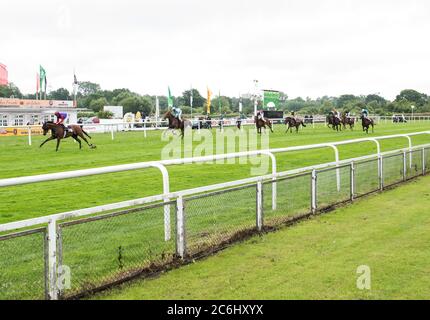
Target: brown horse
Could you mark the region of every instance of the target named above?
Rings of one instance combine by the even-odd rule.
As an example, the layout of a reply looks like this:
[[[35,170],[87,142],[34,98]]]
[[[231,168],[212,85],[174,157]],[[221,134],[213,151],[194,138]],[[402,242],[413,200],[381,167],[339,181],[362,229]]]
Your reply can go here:
[[[295,127],[298,134],[300,126],[306,127],[303,120],[294,118],[292,117],[286,117],[284,122],[286,126],[287,124],[288,126],[286,132],[287,133],[289,129],[292,134],[292,128]]]
[[[81,142],[78,137],[82,138],[88,145],[92,149],[96,148],[96,146],[88,142],[84,135],[85,135],[91,139],[91,137],[82,129],[80,125],[69,125],[70,130],[67,130],[63,125],[59,125],[52,122],[53,121],[43,122],[42,128],[43,130],[43,135],[47,135],[50,129],[53,135],[44,141],[40,146],[41,147],[47,142],[51,140],[57,139],[56,151],[58,151],[61,140],[66,138],[71,137],[79,143],[79,147],[81,150]]]
[[[361,116],[363,131],[364,131],[368,134],[369,127],[372,126],[372,134],[374,131],[374,123],[373,119],[367,118],[362,115]]]
[[[349,125],[352,131],[355,125],[355,118],[353,117],[346,117],[345,113],[342,117],[341,123],[342,123],[344,129],[346,129],[346,125]]]
[[[190,121],[185,119],[181,121],[172,114],[171,111],[167,111],[163,116],[163,120],[167,119],[169,123],[168,126],[168,130],[172,130],[174,132],[173,130],[181,130],[181,134],[182,140],[184,137],[184,131],[186,127],[192,127]]]
[[[330,125],[331,125],[333,130],[340,131],[342,131],[342,127],[341,120],[337,117],[333,116],[335,115],[331,113],[331,114],[327,116],[327,125],[330,129]]]
[[[268,126],[273,134],[273,130],[271,121],[267,119],[259,119],[258,116],[255,116],[254,122],[255,122],[257,130],[257,131],[260,135],[262,133],[262,129],[263,127],[266,131],[266,126]]]

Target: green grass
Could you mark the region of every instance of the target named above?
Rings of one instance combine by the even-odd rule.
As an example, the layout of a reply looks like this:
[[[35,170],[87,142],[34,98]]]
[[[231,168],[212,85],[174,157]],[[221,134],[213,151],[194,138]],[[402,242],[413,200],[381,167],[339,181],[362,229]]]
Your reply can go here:
[[[95,296],[95,299],[307,299],[430,299],[430,252],[428,246],[430,239],[430,194],[429,189],[430,177],[425,177],[384,193],[360,199],[353,204],[329,213],[261,237],[254,237],[243,243],[236,245],[208,258],[166,273],[155,279],[143,279],[128,283]],[[371,290],[358,290],[356,286],[357,274],[357,266],[366,265],[371,268]]]
[[[160,174],[157,169],[146,169],[126,172],[3,188],[0,193],[0,223],[4,223],[99,205],[137,198],[162,193],[162,184]],[[35,136],[31,147],[27,145],[27,137],[2,137],[0,141],[0,178],[6,178],[105,166],[154,160],[160,160],[161,151],[167,142],[161,141],[161,132],[149,132],[146,140],[141,132],[117,133],[113,142],[109,134],[94,134],[93,141],[99,148],[91,150],[84,146],[82,150],[78,150],[77,145],[70,140],[62,141],[60,152],[55,153],[55,143],[47,144],[40,150],[38,146],[45,137]],[[205,164],[174,166],[168,167],[171,183],[171,190],[174,191],[249,177],[251,165],[237,164]],[[304,128],[299,134],[285,134],[285,126],[276,126],[274,134],[270,134],[270,147],[275,148],[361,138],[367,136],[360,130],[337,133],[322,126]],[[277,155],[278,171],[283,171],[308,165],[333,161],[333,151],[328,148],[290,153]],[[430,129],[430,124],[424,122],[404,125],[382,124],[376,126],[374,136],[421,131]],[[375,153],[374,143],[369,142],[340,147],[341,158],[346,158]],[[406,139],[392,139],[382,142],[383,151],[396,149],[407,146]],[[413,144],[430,143],[430,137],[426,136],[413,137]]]

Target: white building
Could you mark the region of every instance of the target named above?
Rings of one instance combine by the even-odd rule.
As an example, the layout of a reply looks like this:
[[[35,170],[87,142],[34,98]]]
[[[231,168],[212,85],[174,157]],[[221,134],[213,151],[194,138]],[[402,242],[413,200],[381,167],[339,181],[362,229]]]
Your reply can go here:
[[[69,115],[65,123],[77,123],[77,110],[72,101],[44,100],[11,99],[7,98],[0,98],[0,126],[24,126],[28,124],[33,125],[41,124],[45,121],[55,120],[56,118],[54,114],[56,111],[65,112]]]

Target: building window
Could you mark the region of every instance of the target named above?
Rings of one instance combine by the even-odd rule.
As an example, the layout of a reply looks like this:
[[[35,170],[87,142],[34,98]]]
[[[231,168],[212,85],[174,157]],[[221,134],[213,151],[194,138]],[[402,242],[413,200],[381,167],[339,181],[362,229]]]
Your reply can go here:
[[[15,115],[14,120],[14,125],[17,126],[23,126],[24,124],[24,115]]]
[[[37,125],[41,124],[39,122],[39,115],[31,115],[30,125]]]
[[[8,116],[4,114],[0,114],[0,126],[7,126],[8,124]]]
[[[55,115],[49,114],[48,115],[44,115],[44,122],[51,121],[55,121]]]

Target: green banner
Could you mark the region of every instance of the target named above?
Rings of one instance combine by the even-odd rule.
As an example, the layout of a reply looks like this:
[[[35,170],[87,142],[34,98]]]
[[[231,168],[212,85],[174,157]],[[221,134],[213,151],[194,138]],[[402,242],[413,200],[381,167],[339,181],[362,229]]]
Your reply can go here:
[[[263,109],[266,110],[271,109],[269,110],[274,110],[278,107],[280,99],[280,92],[278,91],[268,90],[264,90],[263,105]]]

